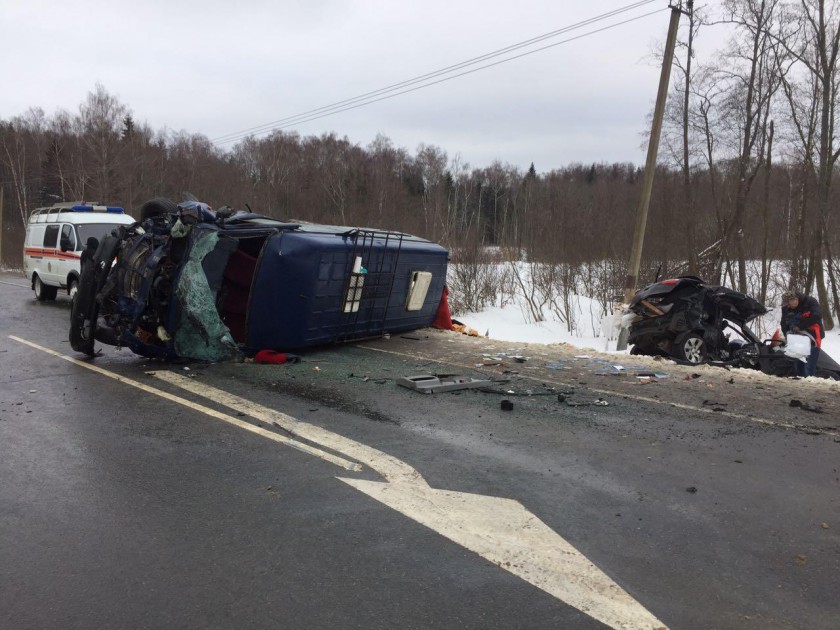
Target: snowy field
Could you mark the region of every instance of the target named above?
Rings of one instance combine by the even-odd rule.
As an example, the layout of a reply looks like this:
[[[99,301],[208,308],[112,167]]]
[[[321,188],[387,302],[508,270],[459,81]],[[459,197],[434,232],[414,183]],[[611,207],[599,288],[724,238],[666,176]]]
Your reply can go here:
[[[544,321],[535,322],[522,298],[521,291],[497,300],[497,304],[478,312],[471,312],[452,315],[455,319],[478,331],[480,335],[503,341],[542,344],[567,343],[579,348],[619,354],[628,354],[630,350],[616,351],[616,335],[612,326],[612,317],[603,317],[600,303],[580,292],[571,299],[574,330],[570,333],[568,323],[559,320],[549,309],[543,311]],[[775,305],[770,299],[765,305],[771,310],[752,324],[753,330],[760,331],[763,338],[769,338],[779,324],[781,312],[781,301],[777,297]],[[828,331],[821,347],[834,359],[840,361],[840,330]],[[781,289],[777,289],[770,294],[781,295]]]

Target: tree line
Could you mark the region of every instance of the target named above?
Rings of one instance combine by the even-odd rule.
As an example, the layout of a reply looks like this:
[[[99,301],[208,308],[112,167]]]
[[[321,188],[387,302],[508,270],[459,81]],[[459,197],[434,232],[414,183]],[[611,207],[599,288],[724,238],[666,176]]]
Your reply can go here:
[[[215,206],[246,207],[276,218],[384,228],[409,232],[444,244],[462,269],[464,289],[474,293],[464,307],[482,306],[497,288],[480,268],[505,259],[543,265],[549,282],[567,282],[570,274],[600,268],[596,287],[604,303],[621,294],[643,171],[631,163],[574,164],[544,172],[497,162],[476,168],[436,146],[421,144],[412,153],[381,134],[364,147],[334,133],[315,137],[280,131],[246,139],[224,150],[202,135],[153,129],[136,121],[129,107],[98,84],[74,114],[64,111],[48,116],[38,108],[0,122],[0,181],[5,202],[4,263],[19,266],[24,222],[31,209],[61,200],[96,200],[134,210],[151,197],[166,196],[178,201],[187,191]],[[840,6],[832,0],[726,0],[705,14],[699,10],[683,21],[651,205],[640,282],[652,281],[657,274],[693,273],[767,300],[773,272],[782,264],[788,276],[784,284],[817,292],[821,301],[840,313],[840,269],[834,256],[840,244],[835,224],[838,192],[835,164],[840,153],[835,126]],[[705,33],[723,24],[733,33],[726,47],[701,64],[695,58]],[[757,274],[747,273],[752,262],[759,265]]]

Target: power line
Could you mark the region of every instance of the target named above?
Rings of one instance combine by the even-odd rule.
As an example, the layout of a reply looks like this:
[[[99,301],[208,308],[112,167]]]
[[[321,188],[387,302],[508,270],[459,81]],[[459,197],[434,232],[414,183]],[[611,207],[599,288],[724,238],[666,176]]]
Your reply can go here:
[[[661,9],[642,15],[559,42],[542,47],[467,71],[456,74],[451,73],[558,36],[579,29],[644,6],[658,0],[642,0],[551,32],[519,42],[468,60],[357,96],[251,128],[217,137],[210,141],[217,143],[224,144],[238,140],[254,134],[285,128],[293,124],[297,124],[356,108],[424,88],[513,60],[591,35],[658,13]],[[430,80],[444,75],[452,75],[435,81]],[[422,85],[409,89],[401,89],[418,84]]]
[[[628,11],[651,3],[658,0],[642,0],[632,4],[560,29],[553,31],[459,63],[370,92],[292,116],[237,132],[227,134],[211,140],[223,144],[252,134],[270,130],[280,125],[288,126],[287,123],[296,122],[300,117],[308,120],[310,115],[318,113],[336,113],[346,110],[344,106],[361,101],[365,101],[379,95],[383,94],[439,76],[450,73],[454,71],[504,54],[589,25]],[[370,101],[375,102],[380,99]]]

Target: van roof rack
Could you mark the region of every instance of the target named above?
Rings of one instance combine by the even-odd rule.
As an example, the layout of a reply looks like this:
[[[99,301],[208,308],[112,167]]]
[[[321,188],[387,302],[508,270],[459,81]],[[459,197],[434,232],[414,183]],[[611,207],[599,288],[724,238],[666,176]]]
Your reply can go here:
[[[103,205],[98,202],[81,201],[58,203],[48,206],[35,209],[30,216],[30,222],[48,221],[51,217],[48,215],[55,215],[56,220],[60,214],[70,212],[100,212],[116,214],[124,214],[124,208],[116,206],[109,206]]]

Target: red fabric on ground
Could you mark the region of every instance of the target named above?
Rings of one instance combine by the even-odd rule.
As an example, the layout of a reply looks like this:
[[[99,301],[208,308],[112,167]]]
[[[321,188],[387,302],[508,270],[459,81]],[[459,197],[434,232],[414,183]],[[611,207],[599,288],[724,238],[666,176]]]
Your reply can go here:
[[[287,356],[285,353],[281,353],[274,350],[262,350],[257,352],[254,358],[256,363],[265,364],[282,364],[287,362]]]

